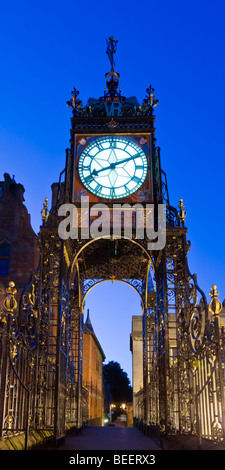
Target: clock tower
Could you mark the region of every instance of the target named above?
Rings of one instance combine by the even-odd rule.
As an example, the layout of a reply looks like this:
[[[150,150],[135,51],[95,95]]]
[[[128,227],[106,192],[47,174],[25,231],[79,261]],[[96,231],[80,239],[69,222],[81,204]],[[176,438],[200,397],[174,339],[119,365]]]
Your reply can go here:
[[[155,307],[156,295],[153,276],[154,268],[153,255],[160,265],[159,250],[152,254],[148,248],[149,237],[145,236],[138,239],[136,231],[137,213],[132,208],[144,208],[168,203],[167,186],[160,167],[160,149],[156,146],[154,109],[158,103],[151,85],[147,88],[144,100],[141,105],[135,96],[125,97],[119,86],[119,73],[115,71],[114,57],[118,43],[111,36],[107,42],[107,54],[110,61],[111,71],[105,74],[106,84],[103,96],[96,98],[89,98],[85,106],[82,102],[77,87],[73,89],[71,98],[67,103],[72,110],[70,147],[66,151],[65,180],[53,185],[53,204],[48,219],[43,223],[42,233],[44,237],[50,227],[55,228],[73,207],[77,217],[78,231],[73,233],[74,215],[68,219],[65,235],[60,239],[61,251],[59,262],[60,283],[68,303],[67,312],[71,312],[70,325],[72,349],[70,367],[74,368],[76,381],[76,390],[74,416],[78,429],[82,424],[82,372],[83,310],[86,294],[94,285],[105,280],[120,280],[129,284],[139,293],[143,308],[144,336],[147,330],[147,316]],[[88,231],[84,232],[84,227],[94,222],[97,216],[104,211],[105,207],[110,211],[110,230],[107,234],[99,232],[99,236],[92,239]],[[121,238],[115,237],[112,225],[112,217],[119,205],[124,208],[120,216],[121,226]],[[131,236],[126,236],[125,211],[132,213]],[[58,400],[65,400],[65,392],[59,379]],[[59,371],[61,361],[65,362],[65,357],[60,348],[58,353]],[[144,364],[144,378],[146,387],[148,382],[147,362]],[[58,342],[62,333],[62,326],[59,325]],[[58,300],[62,318],[62,305],[59,296]],[[148,404],[145,397],[144,404],[147,413]],[[86,213],[81,205],[87,202]],[[93,207],[97,208],[97,215],[92,213]],[[146,224],[145,216],[142,223]]]
[[[125,98],[119,86],[119,73],[115,71],[114,57],[118,43],[111,36],[107,42],[107,52],[112,70],[105,75],[106,81],[103,97],[89,98],[85,106],[79,97],[79,92],[75,87],[67,104],[72,110],[70,147],[66,151],[66,166],[60,177],[59,183],[53,185],[53,202],[52,207],[41,228],[42,262],[42,277],[46,278],[52,304],[50,319],[53,338],[50,350],[54,360],[50,366],[54,371],[56,384],[54,402],[48,403],[54,416],[56,439],[65,433],[65,422],[71,419],[79,429],[82,425],[83,312],[86,295],[93,286],[105,280],[120,280],[132,286],[140,296],[143,309],[143,413],[145,423],[156,423],[162,435],[168,435],[170,415],[170,398],[168,385],[169,363],[177,357],[178,352],[173,335],[175,322],[176,308],[180,308],[187,291],[183,292],[185,274],[183,270],[186,253],[186,235],[184,206],[182,200],[178,210],[170,206],[165,173],[161,170],[160,149],[156,145],[154,108],[159,104],[151,85],[147,88],[145,97],[141,105],[135,96]],[[166,206],[166,247],[149,249],[149,235],[145,232],[144,237],[137,237],[137,212],[133,208],[156,208],[151,222],[160,229],[160,220],[156,216],[160,205]],[[91,237],[87,229],[106,208],[110,214],[110,232],[105,234],[103,221],[98,237]],[[121,237],[115,237],[112,228],[112,217],[118,205],[123,206]],[[125,210],[132,212],[131,235],[127,236],[125,218]],[[60,237],[59,224],[65,216],[64,235]],[[177,285],[178,277],[181,281],[180,293]],[[205,297],[200,308],[204,308]],[[79,227],[73,232],[74,224]],[[148,225],[144,216],[143,224]],[[54,262],[50,254],[54,252]],[[177,415],[173,409],[175,420]],[[98,209],[93,213],[93,207]]]

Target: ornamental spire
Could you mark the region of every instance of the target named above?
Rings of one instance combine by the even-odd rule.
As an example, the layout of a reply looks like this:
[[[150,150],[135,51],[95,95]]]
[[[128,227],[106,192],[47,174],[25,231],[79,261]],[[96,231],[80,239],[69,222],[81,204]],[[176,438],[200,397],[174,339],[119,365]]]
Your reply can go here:
[[[110,39],[106,39],[107,47],[106,52],[109,58],[109,60],[111,64],[111,70],[110,72],[105,74],[106,80],[106,84],[108,89],[108,93],[105,93],[105,99],[107,96],[112,98],[120,96],[120,93],[117,92],[119,81],[120,74],[114,71],[115,62],[114,59],[114,54],[115,56],[118,40],[115,40],[113,36],[112,36],[108,38]]]
[[[114,66],[115,64],[114,57],[113,57],[116,51],[118,40],[114,40],[114,37],[112,36],[108,38],[110,39],[106,39],[107,47],[107,48],[106,52],[109,58],[111,65],[111,72],[114,71]]]
[[[94,332],[93,327],[91,322],[89,313],[89,309],[87,309],[87,316],[86,320],[85,325],[90,331]]]

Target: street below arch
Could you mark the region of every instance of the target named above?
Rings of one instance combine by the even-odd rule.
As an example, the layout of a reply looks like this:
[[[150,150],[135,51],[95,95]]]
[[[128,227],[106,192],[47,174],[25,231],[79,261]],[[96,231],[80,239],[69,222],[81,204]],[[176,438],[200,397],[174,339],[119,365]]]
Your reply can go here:
[[[78,434],[67,436],[64,444],[58,447],[57,450],[139,450],[160,450],[159,444],[153,440],[146,436],[138,429],[134,427],[119,427],[115,426],[101,427],[90,426],[85,428]]]

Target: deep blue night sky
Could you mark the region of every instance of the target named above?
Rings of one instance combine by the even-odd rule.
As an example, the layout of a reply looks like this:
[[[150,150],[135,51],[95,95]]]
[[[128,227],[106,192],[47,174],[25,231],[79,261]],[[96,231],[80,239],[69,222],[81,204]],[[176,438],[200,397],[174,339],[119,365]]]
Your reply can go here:
[[[225,298],[224,268],[225,262],[224,238],[225,230],[224,203],[224,117],[225,99],[224,88],[225,4],[223,0],[208,1],[198,0],[182,1],[148,0],[112,2],[45,1],[33,2],[13,0],[1,6],[0,25],[1,44],[0,105],[0,179],[6,171],[25,187],[25,203],[31,216],[32,226],[37,233],[41,220],[40,213],[45,196],[51,199],[50,185],[57,180],[65,164],[65,148],[69,147],[71,111],[66,104],[74,85],[80,90],[80,97],[85,105],[88,98],[102,96],[105,83],[105,73],[111,69],[106,52],[106,38],[112,35],[119,41],[115,60],[123,95],[129,97],[135,95],[142,104],[147,86],[151,83],[159,100],[159,105],[156,109],[156,131],[157,145],[161,147],[162,168],[167,174],[171,204],[177,207],[179,198],[183,197],[187,214],[188,239],[192,240],[189,256],[189,266],[192,273],[197,273],[198,283],[207,296],[212,284],[216,284],[220,292],[220,301]],[[89,308],[93,325],[108,360],[118,360],[131,379],[131,355],[129,351],[129,338],[132,315],[141,313],[139,296],[129,287],[121,283],[106,283],[93,289],[87,297],[85,309]]]

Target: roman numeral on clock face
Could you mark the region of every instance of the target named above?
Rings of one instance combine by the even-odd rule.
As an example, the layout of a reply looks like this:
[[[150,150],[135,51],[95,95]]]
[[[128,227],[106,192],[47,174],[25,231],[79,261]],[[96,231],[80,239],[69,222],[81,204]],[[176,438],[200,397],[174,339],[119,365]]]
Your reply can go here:
[[[98,147],[99,151],[102,151],[104,149],[101,143],[99,142],[97,142],[96,145]]]
[[[101,193],[102,188],[103,187],[99,184],[98,183],[95,189],[95,190],[98,194]]]
[[[84,178],[86,184],[89,184],[94,180],[92,175],[90,173],[88,176]]]
[[[143,165],[136,165],[136,170],[143,170]]]
[[[117,148],[117,142],[113,140],[110,142],[110,148]]]
[[[139,183],[140,179],[136,176],[135,175],[132,179],[134,182]]]
[[[111,187],[110,190],[110,196],[111,198],[115,197],[115,191],[114,187]]]

